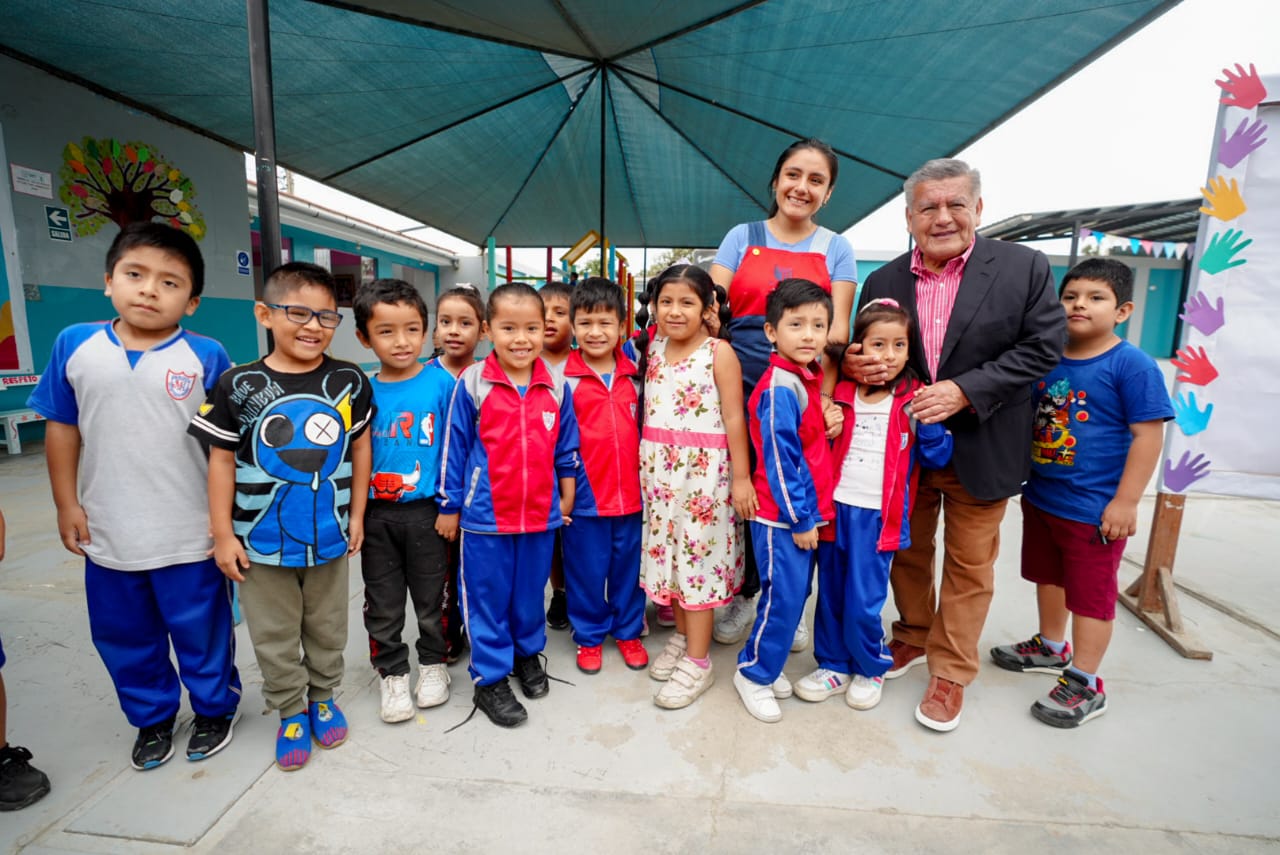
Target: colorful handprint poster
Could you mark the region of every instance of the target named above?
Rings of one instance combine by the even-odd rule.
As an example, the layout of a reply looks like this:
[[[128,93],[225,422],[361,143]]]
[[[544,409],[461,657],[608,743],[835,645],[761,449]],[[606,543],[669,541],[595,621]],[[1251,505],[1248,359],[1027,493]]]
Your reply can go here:
[[[1253,66],[1224,70],[1219,120],[1208,177],[1201,191],[1205,204],[1188,294],[1182,310],[1183,338],[1173,363],[1177,373],[1173,396],[1176,418],[1168,428],[1160,489],[1172,493],[1199,492],[1280,500],[1280,75],[1259,76]]]

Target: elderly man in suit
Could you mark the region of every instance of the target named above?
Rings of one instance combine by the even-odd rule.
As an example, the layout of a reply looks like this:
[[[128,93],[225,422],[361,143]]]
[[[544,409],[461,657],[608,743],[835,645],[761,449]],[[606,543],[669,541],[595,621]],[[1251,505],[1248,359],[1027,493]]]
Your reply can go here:
[[[945,422],[955,437],[954,462],[943,470],[922,472],[911,524],[911,546],[895,554],[890,580],[899,614],[889,647],[894,659],[888,678],[900,676],[913,666],[927,660],[931,680],[915,715],[920,724],[940,732],[952,731],[959,723],[965,688],[979,670],[978,644],[991,600],[1000,526],[1008,498],[1019,493],[1029,469],[1033,410],[1031,387],[1059,362],[1065,342],[1065,314],[1057,300],[1049,262],[1039,251],[976,236],[983,205],[978,171],[956,159],[937,159],[924,164],[904,182],[907,226],[917,246],[868,276],[858,306],[884,296],[897,300],[914,317],[909,364],[928,385],[912,402],[912,412],[923,423]],[[844,360],[845,371],[864,384],[884,381],[885,369],[853,344]],[[941,584],[935,592],[935,536],[940,515],[945,521]]]

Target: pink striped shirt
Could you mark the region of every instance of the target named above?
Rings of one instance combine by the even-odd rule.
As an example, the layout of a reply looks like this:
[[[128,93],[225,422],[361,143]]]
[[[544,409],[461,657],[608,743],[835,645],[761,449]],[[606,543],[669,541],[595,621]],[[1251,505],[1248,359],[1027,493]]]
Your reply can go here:
[[[964,253],[948,261],[941,272],[934,272],[925,266],[921,251],[917,245],[913,252],[911,262],[911,271],[916,277],[916,293],[917,315],[930,382],[935,381],[948,324],[967,262],[974,248],[972,242]]]

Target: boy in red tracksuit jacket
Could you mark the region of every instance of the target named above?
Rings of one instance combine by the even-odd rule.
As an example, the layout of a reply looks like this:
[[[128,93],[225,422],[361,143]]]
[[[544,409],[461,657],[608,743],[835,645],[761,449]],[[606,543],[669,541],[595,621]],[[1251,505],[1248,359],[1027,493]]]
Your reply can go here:
[[[832,314],[831,297],[816,284],[804,279],[784,279],[767,299],[764,331],[776,350],[748,402],[749,429],[758,462],[753,481],[760,507],[751,523],[752,543],[762,582],[755,623],[740,655],[733,683],[749,713],[763,722],[781,720],[776,694],[788,695],[789,684],[777,687],[804,607],[818,538],[818,526],[832,519],[831,466],[820,399],[822,372],[816,360],[821,356]]]
[[[485,360],[462,371],[452,394],[441,462],[442,472],[437,531],[450,541],[462,533],[460,584],[463,612],[472,647],[469,671],[476,686],[474,702],[495,724],[510,728],[527,720],[527,712],[510,690],[508,675],[514,671],[526,698],[546,696],[550,686],[539,657],[547,641],[542,607],[555,530],[561,526],[573,506],[577,465],[578,431],[572,405],[540,357],[543,337],[543,306],[537,292],[521,282],[499,286],[488,299],[486,331],[495,349]]]
[[[592,675],[602,669],[602,645],[605,635],[613,635],[626,666],[637,671],[648,666],[648,657],[641,639],[645,600],[639,581],[642,526],[639,474],[638,381],[636,365],[620,350],[620,335],[626,316],[625,292],[609,279],[592,277],[579,284],[571,295],[570,314],[578,349],[571,352],[563,368],[579,428],[580,448],[572,523],[562,528],[568,612],[577,648],[577,668]]]
[[[835,523],[826,529],[818,549],[819,591],[815,614],[814,649],[819,668],[796,683],[793,690],[800,699],[817,702],[843,692],[848,706],[863,711],[879,703],[884,675],[892,664],[892,656],[885,646],[880,616],[887,594],[890,564],[895,551],[910,545],[909,518],[921,464],[938,469],[951,459],[952,437],[943,425],[917,424],[910,414],[910,401],[923,386],[906,364],[911,318],[895,301],[885,299],[869,303],[856,316],[853,337],[865,353],[878,355],[890,370],[890,380],[881,387],[860,387],[845,378],[837,383],[833,396],[843,415],[842,431],[832,447]]]

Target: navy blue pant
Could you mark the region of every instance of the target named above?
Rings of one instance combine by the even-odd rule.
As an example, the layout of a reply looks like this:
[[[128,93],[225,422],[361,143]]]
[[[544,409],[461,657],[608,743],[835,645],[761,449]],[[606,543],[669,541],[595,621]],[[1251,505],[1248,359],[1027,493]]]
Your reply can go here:
[[[159,724],[178,715],[181,691],[178,678],[188,691],[195,714],[217,717],[236,711],[242,688],[235,662],[235,642],[231,608],[231,583],[218,569],[213,559],[145,571],[121,571],[105,568],[86,558],[85,585],[92,640],[114,683],[121,707],[131,726],[141,728]],[[170,659],[170,644],[179,664],[176,674]]]
[[[821,542],[818,551],[818,596],[815,612],[814,643],[815,655],[819,666],[836,672],[871,677],[881,676],[892,666],[892,656],[885,645],[881,614],[887,596],[890,568],[894,553],[878,551],[877,544],[883,524],[880,510],[856,507],[836,502],[835,542]]]
[[[813,551],[797,548],[790,530],[750,521],[753,546],[760,575],[760,597],[757,603],[757,616],[750,635],[738,658],[738,669],[752,682],[763,685],[771,685],[783,671],[802,614],[809,586],[814,557]]]
[[[639,574],[642,528],[641,513],[609,517],[574,516],[572,524],[562,528],[568,614],[573,628],[574,642],[585,647],[599,646],[608,634],[619,640],[637,639],[642,631],[645,596],[639,585]]]
[[[548,582],[554,531],[517,534],[491,534],[463,531],[459,577],[464,620],[471,643],[469,672],[475,685],[491,685],[506,679],[513,669],[515,657],[525,658],[540,653],[546,644],[544,590]]]

